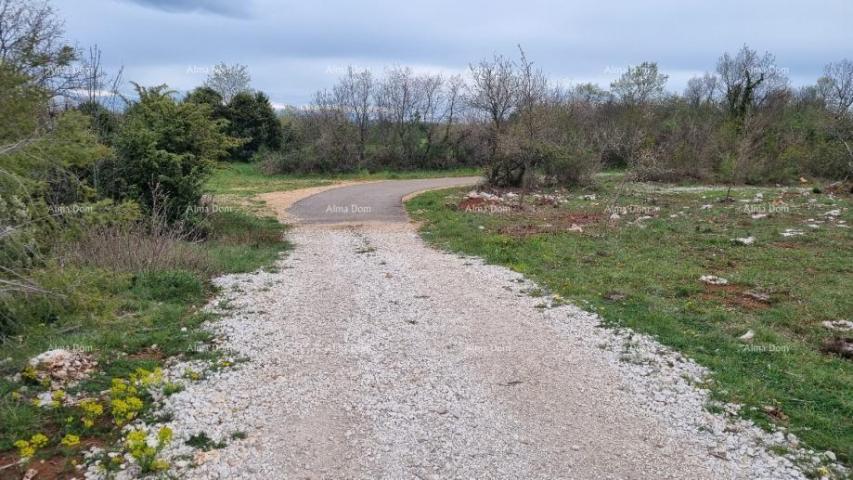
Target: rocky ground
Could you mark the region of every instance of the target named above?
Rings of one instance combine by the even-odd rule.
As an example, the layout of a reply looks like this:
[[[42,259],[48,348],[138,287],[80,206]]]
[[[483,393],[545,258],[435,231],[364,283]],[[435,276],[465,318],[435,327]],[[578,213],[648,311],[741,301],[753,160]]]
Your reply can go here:
[[[178,475],[190,478],[546,478],[620,479],[637,478],[804,478],[791,459],[768,452],[775,445],[808,457],[808,452],[796,451],[797,439],[783,432],[767,433],[733,415],[737,406],[718,406],[727,413],[709,414],[707,392],[700,387],[707,371],[644,336],[599,327],[597,317],[552,297],[531,297],[534,286],[507,269],[427,248],[409,225],[373,227],[299,227],[290,235],[296,249],[279,264],[279,271],[221,277],[222,296],[210,306],[224,315],[210,326],[223,337],[222,347],[247,361],[213,372],[164,401],[177,439],[167,452]],[[183,442],[202,433],[220,447],[203,452]],[[177,365],[171,374],[180,376],[188,366]]]

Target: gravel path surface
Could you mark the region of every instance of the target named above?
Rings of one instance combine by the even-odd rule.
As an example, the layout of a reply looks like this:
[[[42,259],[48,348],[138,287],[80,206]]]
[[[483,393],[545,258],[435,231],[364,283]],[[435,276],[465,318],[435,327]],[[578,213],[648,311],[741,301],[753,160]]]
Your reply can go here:
[[[708,393],[694,386],[706,373],[702,368],[644,336],[599,327],[597,317],[570,305],[554,305],[525,293],[534,286],[512,271],[428,248],[408,224],[360,226],[301,225],[289,233],[296,249],[279,263],[279,271],[220,277],[224,295],[210,306],[224,317],[210,326],[222,336],[224,347],[249,360],[215,373],[167,399],[165,409],[174,415],[175,444],[168,452],[180,475],[190,478],[390,478],[674,479],[761,478],[772,479],[803,478],[788,459],[767,453],[766,446],[790,442],[784,434],[770,435],[735,417],[710,414],[704,409]],[[182,444],[188,437],[202,432],[229,445],[202,454]]]

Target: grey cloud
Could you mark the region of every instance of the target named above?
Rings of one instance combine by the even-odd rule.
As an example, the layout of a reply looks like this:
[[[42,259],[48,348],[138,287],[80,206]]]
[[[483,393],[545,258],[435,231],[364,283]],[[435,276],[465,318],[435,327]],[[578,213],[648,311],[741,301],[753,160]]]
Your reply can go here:
[[[126,1],[150,8],[161,10],[167,12],[182,13],[201,12],[236,17],[247,17],[249,13],[249,2],[244,0],[139,0],[126,0]]]

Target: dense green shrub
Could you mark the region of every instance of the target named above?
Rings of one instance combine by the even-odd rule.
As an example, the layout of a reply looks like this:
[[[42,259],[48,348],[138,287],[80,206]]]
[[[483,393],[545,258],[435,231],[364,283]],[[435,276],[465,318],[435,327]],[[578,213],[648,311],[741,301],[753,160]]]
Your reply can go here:
[[[234,96],[224,109],[224,118],[229,121],[227,132],[233,137],[242,140],[242,144],[232,149],[230,158],[239,161],[247,161],[262,148],[275,151],[282,147],[282,128],[267,96],[261,92],[250,93],[244,92]]]
[[[117,156],[110,164],[103,166],[106,189],[113,197],[136,199],[150,211],[162,207],[165,215],[170,221],[186,218],[189,207],[197,205],[202,195],[202,185],[217,161],[227,155],[229,149],[239,144],[224,133],[224,123],[213,119],[211,109],[208,105],[190,102],[178,102],[162,86],[148,89],[137,86],[139,100],[129,107],[115,141]]]

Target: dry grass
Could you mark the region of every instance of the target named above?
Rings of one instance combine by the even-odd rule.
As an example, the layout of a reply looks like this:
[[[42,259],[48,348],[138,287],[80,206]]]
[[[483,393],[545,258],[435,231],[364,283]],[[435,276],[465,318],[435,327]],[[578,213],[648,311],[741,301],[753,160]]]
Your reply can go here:
[[[180,225],[170,226],[156,219],[119,226],[102,226],[84,232],[79,238],[60,246],[57,250],[57,257],[61,263],[82,266],[94,267],[117,272],[144,272],[181,269],[205,274],[211,271],[209,254],[192,242],[196,234]]]

